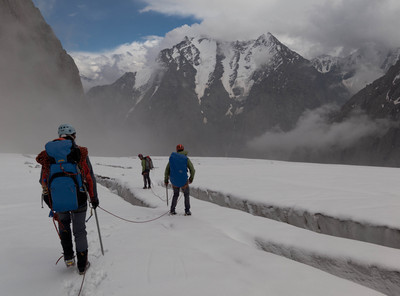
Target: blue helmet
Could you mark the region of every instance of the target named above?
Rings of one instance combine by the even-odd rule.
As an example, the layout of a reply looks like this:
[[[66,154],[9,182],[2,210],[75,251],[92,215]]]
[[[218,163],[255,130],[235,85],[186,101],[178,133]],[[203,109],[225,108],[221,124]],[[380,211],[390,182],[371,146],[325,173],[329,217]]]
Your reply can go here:
[[[58,134],[61,138],[62,135],[71,135],[76,133],[76,131],[74,127],[68,124],[61,124],[58,128]]]

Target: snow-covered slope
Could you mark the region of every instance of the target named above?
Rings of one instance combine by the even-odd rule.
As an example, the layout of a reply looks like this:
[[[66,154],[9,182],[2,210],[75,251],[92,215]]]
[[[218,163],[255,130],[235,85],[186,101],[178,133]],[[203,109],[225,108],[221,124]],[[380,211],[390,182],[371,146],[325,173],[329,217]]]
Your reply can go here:
[[[100,206],[98,213],[106,256],[101,255],[95,221],[93,217],[87,223],[89,243],[89,259],[92,264],[85,277],[81,295],[196,295],[304,295],[353,295],[398,295],[400,286],[398,280],[400,253],[398,249],[320,234],[239,211],[191,198],[193,216],[189,217],[182,216],[182,199],[178,204],[178,217],[165,215],[168,211],[165,188],[160,186],[167,157],[152,157],[156,168],[151,173],[153,190],[143,190],[138,158],[107,158],[91,157],[99,181],[108,179],[112,192],[99,184]],[[398,228],[398,219],[391,215],[382,215],[387,205],[394,212],[398,206],[395,169],[320,165],[256,160],[191,157],[196,169],[196,175],[192,188],[210,188],[228,196],[233,194],[242,199],[262,203],[269,202],[331,213],[360,221],[362,210],[368,209],[363,223],[385,223]],[[55,264],[60,255],[61,246],[52,221],[47,217],[48,209],[40,209],[40,187],[38,180],[40,169],[33,157],[11,154],[0,154],[1,163],[0,176],[4,182],[0,192],[3,197],[0,203],[2,230],[1,256],[2,261],[0,282],[4,295],[78,295],[83,279],[74,269],[68,269],[61,263]],[[151,207],[134,206],[121,199],[129,197]],[[131,223],[120,219],[129,219]]]

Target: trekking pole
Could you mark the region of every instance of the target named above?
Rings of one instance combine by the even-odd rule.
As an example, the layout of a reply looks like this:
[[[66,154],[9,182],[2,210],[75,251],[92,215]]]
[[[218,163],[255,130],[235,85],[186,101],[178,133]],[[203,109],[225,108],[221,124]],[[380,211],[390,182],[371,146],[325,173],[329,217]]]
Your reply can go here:
[[[102,242],[102,238],[101,236],[99,224],[98,220],[97,211],[98,210],[94,209],[95,217],[98,231],[99,239],[100,244],[101,248],[102,255],[104,256],[104,251]]]
[[[166,185],[166,195],[167,207],[168,205],[168,185]]]
[[[102,254],[104,257],[104,251],[103,247],[101,234],[99,224],[97,213],[96,209],[94,208],[93,208],[95,215],[96,222],[99,238],[100,245]],[[87,189],[86,185],[83,185],[86,192],[87,197],[90,202],[90,198],[89,193]]]

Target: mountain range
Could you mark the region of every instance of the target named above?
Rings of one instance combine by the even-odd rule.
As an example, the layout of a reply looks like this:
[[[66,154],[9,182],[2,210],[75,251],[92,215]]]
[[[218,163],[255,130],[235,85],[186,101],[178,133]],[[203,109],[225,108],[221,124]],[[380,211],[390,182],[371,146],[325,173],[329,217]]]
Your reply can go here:
[[[188,143],[196,154],[228,155],[239,153],[242,148],[240,144],[272,128],[287,130],[293,127],[303,112],[308,109],[313,109],[325,104],[341,104],[351,96],[348,91],[337,77],[317,71],[311,62],[288,48],[269,33],[255,40],[230,42],[223,42],[204,37],[187,37],[173,47],[162,50],[158,56],[157,66],[151,74],[146,73],[149,80],[137,79],[142,73],[127,73],[111,85],[95,87],[89,90],[87,96],[94,107],[101,113],[102,106],[108,106],[102,116],[106,122],[128,127],[134,133],[142,132],[147,135],[156,135],[156,139],[165,145],[155,145],[162,150],[178,141]],[[110,106],[114,106],[110,114]]]
[[[92,88],[85,95],[75,62],[65,51],[59,41],[31,1],[13,0],[0,0],[0,36],[9,40],[0,44],[0,60],[1,124],[2,150],[23,152],[42,149],[43,142],[56,136],[56,128],[60,123],[73,122],[79,131],[79,136],[96,154],[123,155],[140,153],[166,155],[180,142],[194,155],[255,157],[269,157],[266,148],[261,155],[252,152],[247,143],[272,132],[290,135],[300,127],[306,117],[327,104],[340,106],[324,119],[323,129],[315,134],[323,137],[333,130],[334,141],[316,153],[312,143],[281,157],[290,160],[400,166],[400,159],[397,152],[400,145],[398,124],[400,95],[399,90],[400,73],[399,50],[370,45],[344,58],[320,57],[310,61],[290,49],[269,33],[253,40],[229,42],[212,39],[206,36],[184,37],[181,42],[160,51],[152,67],[142,67],[140,71],[126,73],[113,83]],[[362,136],[355,136],[355,129],[364,129]]]

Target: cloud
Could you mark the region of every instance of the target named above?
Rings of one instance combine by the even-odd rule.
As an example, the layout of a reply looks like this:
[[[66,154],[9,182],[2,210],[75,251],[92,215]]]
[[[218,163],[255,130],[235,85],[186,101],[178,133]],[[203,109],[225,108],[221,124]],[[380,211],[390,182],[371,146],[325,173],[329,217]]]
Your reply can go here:
[[[82,52],[73,52],[69,53],[73,58],[80,71],[80,75],[84,77],[82,80],[85,91],[96,85],[101,85],[110,84],[122,76],[125,72],[133,72],[145,70],[146,66],[148,65],[148,61],[154,60],[154,57],[149,57],[152,53],[151,49],[158,46],[162,38],[155,36],[149,36],[143,43],[139,42],[124,44],[116,48],[98,53]]]
[[[287,158],[293,153],[297,151],[309,151],[310,154],[326,151],[333,148],[341,150],[350,147],[355,144],[363,138],[369,136],[378,136],[383,134],[391,127],[391,123],[387,120],[371,120],[364,114],[356,114],[343,122],[330,123],[327,119],[330,114],[338,108],[334,106],[325,106],[311,111],[306,111],[298,121],[296,127],[292,130],[285,132],[278,129],[266,133],[260,137],[252,140],[248,143],[248,147],[254,150],[265,154]]]
[[[85,89],[93,85],[108,84],[114,81],[127,71],[136,71],[139,65],[143,65],[145,56],[152,63],[159,51],[165,48],[169,48],[183,40],[183,36],[195,36],[204,35],[225,41],[257,39],[260,35],[270,32],[291,49],[309,59],[321,54],[328,54],[346,56],[350,53],[368,43],[378,43],[383,48],[400,47],[400,35],[396,32],[400,24],[400,0],[304,0],[300,1],[286,0],[252,0],[248,1],[236,0],[142,0],[147,5],[141,11],[142,13],[155,12],[178,17],[194,17],[199,23],[178,27],[159,38],[152,38],[158,42],[148,45],[149,40],[122,45],[116,49],[98,53],[71,53],[83,75],[93,82],[84,81]],[[368,69],[371,74],[367,77],[363,74],[348,82],[350,88],[356,91],[369,82],[382,74],[379,69]],[[129,62],[121,51],[132,53]],[[98,63],[98,68],[93,68],[94,62]],[[50,3],[55,0],[46,0]],[[100,70],[104,70],[103,76]]]
[[[389,46],[400,46],[400,36],[397,32],[400,22],[399,14],[400,10],[400,2],[396,0],[304,0],[300,1],[286,0],[252,0],[248,1],[236,0],[222,0],[218,1],[210,0],[146,0],[147,5],[141,12],[153,11],[169,15],[186,16],[191,16],[201,20],[200,24],[176,29],[175,32],[200,32],[215,38],[230,40],[246,40],[250,38],[256,38],[264,33],[270,32],[286,43],[291,48],[308,58],[326,52],[342,52],[346,54],[359,47],[364,42],[376,42],[385,44]]]

